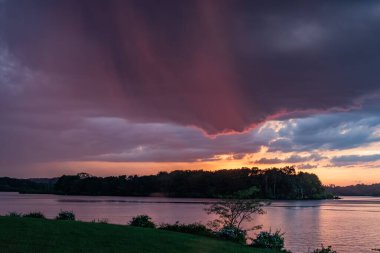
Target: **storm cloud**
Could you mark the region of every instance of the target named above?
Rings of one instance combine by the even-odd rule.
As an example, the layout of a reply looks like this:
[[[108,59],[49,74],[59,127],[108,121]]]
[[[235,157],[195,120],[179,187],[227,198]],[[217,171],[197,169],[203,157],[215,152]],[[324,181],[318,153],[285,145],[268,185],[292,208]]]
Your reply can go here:
[[[178,163],[210,162],[225,159],[246,161],[248,165],[263,164],[295,163],[301,169],[312,169],[322,160],[328,160],[333,165],[368,163],[376,161],[377,156],[351,156],[335,155],[328,158],[321,153],[369,146],[380,142],[379,90],[380,86],[380,3],[376,1],[333,1],[303,2],[202,0],[194,1],[115,0],[105,1],[73,0],[59,1],[37,0],[2,0],[0,6],[0,168],[10,174],[18,169],[22,175],[31,164],[44,162],[93,161],[121,163],[136,162]]]
[[[176,124],[197,126],[209,134],[244,130],[271,119],[289,117],[295,113],[315,113],[332,109],[343,110],[358,106],[362,98],[379,90],[380,74],[378,70],[380,49],[380,4],[375,1],[358,2],[350,1],[339,2],[323,1],[316,3],[295,2],[209,1],[92,1],[80,0],[70,1],[2,1],[1,6],[0,38],[2,47],[26,69],[39,73],[48,80],[46,86],[36,94],[29,94],[32,101],[40,100],[39,96],[59,101],[38,101],[46,105],[45,111],[75,107],[79,110],[92,110],[138,122],[171,122]]]

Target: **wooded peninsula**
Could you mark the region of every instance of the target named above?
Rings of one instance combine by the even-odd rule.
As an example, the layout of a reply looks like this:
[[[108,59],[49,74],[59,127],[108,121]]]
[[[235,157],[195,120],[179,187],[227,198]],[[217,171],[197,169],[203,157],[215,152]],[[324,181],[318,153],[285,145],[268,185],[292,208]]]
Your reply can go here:
[[[143,176],[131,175],[99,177],[84,173],[80,173],[76,175],[64,175],[58,178],[48,179],[24,179],[0,178],[0,191],[16,191],[22,193],[45,193],[65,195],[118,196],[157,196],[203,198],[222,198],[242,193],[250,198],[265,199],[318,199],[333,198],[332,194],[327,193],[317,175],[310,173],[298,172],[292,167],[261,169],[255,168],[227,169],[213,171],[195,170],[178,170],[170,172],[160,172],[155,175],[147,175]]]

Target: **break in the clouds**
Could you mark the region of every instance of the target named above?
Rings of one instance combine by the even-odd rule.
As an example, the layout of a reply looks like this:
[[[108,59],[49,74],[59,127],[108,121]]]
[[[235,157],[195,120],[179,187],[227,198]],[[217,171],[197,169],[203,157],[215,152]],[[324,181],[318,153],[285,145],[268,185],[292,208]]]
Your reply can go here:
[[[269,148],[272,151],[285,151],[283,150],[300,151],[327,150],[340,150],[356,148],[367,144],[380,142],[380,117],[378,113],[380,108],[374,105],[378,103],[378,99],[374,99],[371,103],[364,104],[362,109],[354,110],[349,112],[329,113],[295,119],[291,119],[282,121],[281,126],[276,133],[276,139],[270,143]]]
[[[379,95],[380,83],[380,4],[376,1],[321,1],[310,3],[299,1],[287,2],[227,1],[219,0],[177,1],[173,0],[87,1],[83,0],[51,1],[6,0],[0,2],[0,169],[24,171],[30,164],[52,162],[80,161],[186,163],[201,162],[213,162],[225,159],[242,161],[247,164],[277,165],[286,163],[297,164],[298,168],[311,169],[323,160],[332,164],[371,162],[362,156],[350,159],[343,154],[327,154],[358,148],[365,148],[380,142]]]

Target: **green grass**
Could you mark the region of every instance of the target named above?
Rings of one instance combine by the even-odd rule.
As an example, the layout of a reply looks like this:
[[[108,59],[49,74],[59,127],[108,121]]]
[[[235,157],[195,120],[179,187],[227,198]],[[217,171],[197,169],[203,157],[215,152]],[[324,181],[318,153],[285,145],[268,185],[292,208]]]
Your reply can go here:
[[[47,252],[51,253],[58,252],[110,252],[143,253],[157,252],[164,253],[209,253],[213,252],[218,253],[272,253],[276,251],[256,249],[228,242],[193,235],[153,229],[117,225],[67,221],[46,220],[33,218],[0,217],[0,252],[10,252],[15,253],[20,252],[37,253]]]

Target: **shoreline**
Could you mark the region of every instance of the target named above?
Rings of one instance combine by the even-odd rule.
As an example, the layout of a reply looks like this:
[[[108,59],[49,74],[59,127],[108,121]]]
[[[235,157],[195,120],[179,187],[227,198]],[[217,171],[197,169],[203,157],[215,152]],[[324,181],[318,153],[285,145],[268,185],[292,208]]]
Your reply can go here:
[[[161,196],[155,195],[98,195],[76,194],[63,194],[47,192],[27,192],[7,191],[0,191],[1,194],[3,192],[8,193],[17,193],[21,195],[33,195],[33,194],[61,196],[76,196],[81,197],[79,196],[88,197],[121,197],[152,198],[184,199],[204,199],[221,200],[226,198],[218,197],[207,197],[185,196],[181,196],[159,195]],[[332,196],[334,197],[319,198],[315,198],[293,199],[279,199],[281,198],[273,199],[267,199],[251,198],[251,199],[264,202],[283,201],[307,201],[324,200],[343,199],[341,198],[345,196]],[[375,196],[362,196],[365,197],[377,197]],[[167,202],[170,203],[177,203],[175,202]],[[203,202],[198,202],[201,203]]]

